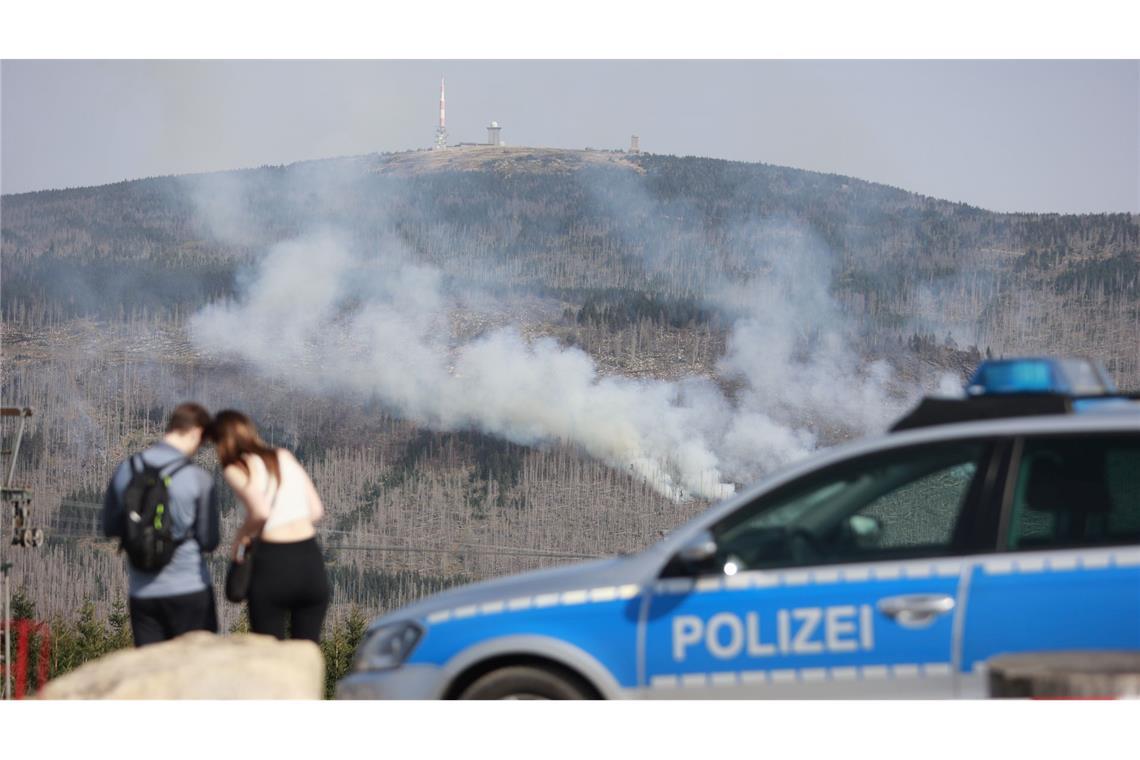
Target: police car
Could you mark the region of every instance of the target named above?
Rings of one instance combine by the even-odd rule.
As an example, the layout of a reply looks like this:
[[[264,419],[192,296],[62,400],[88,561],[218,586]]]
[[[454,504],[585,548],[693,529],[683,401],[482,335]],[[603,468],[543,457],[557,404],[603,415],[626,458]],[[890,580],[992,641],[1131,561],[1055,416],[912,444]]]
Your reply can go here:
[[[370,624],[348,675],[337,686],[338,698],[797,698],[985,696],[985,661],[1001,653],[1046,650],[1140,649],[1140,401],[1102,386],[1093,400],[1048,383],[1056,360],[1029,359],[980,367],[964,400],[926,399],[886,435],[829,449],[722,502],[640,553],[514,576],[453,589],[388,614]]]

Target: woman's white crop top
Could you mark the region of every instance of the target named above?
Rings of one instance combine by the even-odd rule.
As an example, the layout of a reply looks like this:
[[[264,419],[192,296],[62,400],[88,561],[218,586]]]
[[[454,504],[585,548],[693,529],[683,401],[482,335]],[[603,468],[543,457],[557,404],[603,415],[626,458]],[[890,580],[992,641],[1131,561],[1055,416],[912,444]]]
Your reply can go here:
[[[280,483],[271,477],[261,456],[246,454],[245,458],[250,467],[252,485],[264,493],[271,506],[268,519],[262,530],[267,531],[296,520],[310,518],[310,506],[305,482],[306,474],[299,464],[291,457],[282,456],[278,449],[277,458],[280,475]]]

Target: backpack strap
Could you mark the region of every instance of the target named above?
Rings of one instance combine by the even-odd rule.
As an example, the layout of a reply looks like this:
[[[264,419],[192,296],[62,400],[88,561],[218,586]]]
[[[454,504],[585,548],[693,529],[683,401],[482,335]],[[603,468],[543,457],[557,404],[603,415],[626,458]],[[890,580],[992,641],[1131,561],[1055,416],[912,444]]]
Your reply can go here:
[[[183,457],[174,468],[165,473],[165,477],[171,477],[182,469],[192,464],[191,460],[187,457]]]
[[[183,456],[180,460],[175,460],[178,464],[161,476],[167,482],[179,471],[194,463],[187,457]],[[193,536],[197,518],[197,508],[194,511],[194,517],[187,528],[184,536],[180,539],[175,540],[175,546],[183,544]],[[161,468],[159,473],[162,474]]]
[[[140,452],[129,458],[132,473],[136,475],[141,474],[148,465]],[[188,457],[183,456],[173,462],[177,462],[177,466],[165,473],[165,477],[171,477],[180,470],[193,463]],[[170,462],[158,468],[161,475],[163,468],[169,466]]]

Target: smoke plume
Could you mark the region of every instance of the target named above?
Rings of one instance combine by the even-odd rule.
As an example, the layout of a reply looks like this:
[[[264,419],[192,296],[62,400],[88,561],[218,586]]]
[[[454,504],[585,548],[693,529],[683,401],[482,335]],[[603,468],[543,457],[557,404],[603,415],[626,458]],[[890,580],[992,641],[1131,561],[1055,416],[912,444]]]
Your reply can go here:
[[[311,391],[375,396],[401,416],[436,430],[477,429],[527,446],[558,440],[574,443],[593,456],[646,479],[670,499],[722,497],[765,472],[806,455],[818,445],[811,423],[823,419],[863,433],[880,427],[908,401],[888,392],[889,370],[885,365],[862,366],[843,336],[841,315],[829,296],[826,263],[810,243],[771,260],[767,272],[724,289],[717,306],[735,318],[719,371],[721,383],[700,376],[673,382],[601,375],[590,355],[547,338],[529,341],[514,327],[499,328],[467,341],[453,339],[447,318],[463,295],[446,286],[441,271],[420,264],[394,239],[364,253],[328,229],[275,245],[257,264],[240,299],[206,307],[190,321],[192,339],[204,353],[240,358],[268,377],[284,378]]]

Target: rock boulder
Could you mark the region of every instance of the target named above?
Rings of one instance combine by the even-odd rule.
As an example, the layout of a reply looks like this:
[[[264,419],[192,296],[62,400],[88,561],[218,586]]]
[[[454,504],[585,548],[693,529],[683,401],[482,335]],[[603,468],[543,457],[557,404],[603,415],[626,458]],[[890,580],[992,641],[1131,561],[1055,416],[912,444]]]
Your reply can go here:
[[[43,699],[321,699],[324,687],[324,660],[319,647],[309,641],[278,641],[270,636],[251,634],[222,636],[200,631],[186,634],[170,641],[112,653],[47,683],[38,696]]]

